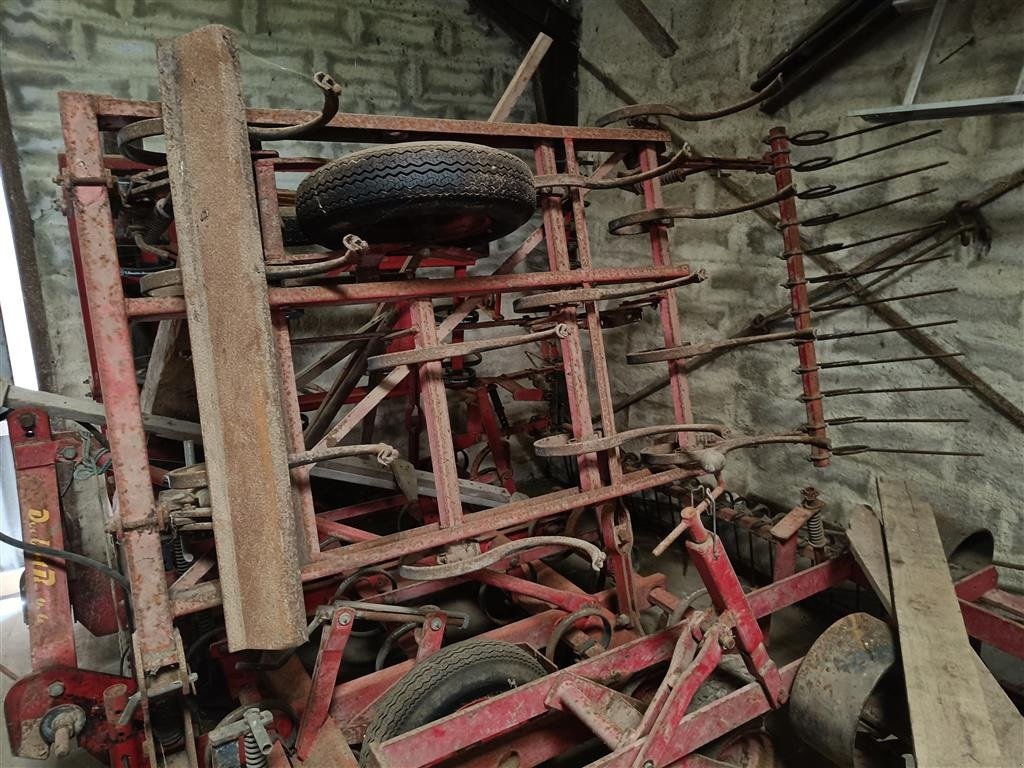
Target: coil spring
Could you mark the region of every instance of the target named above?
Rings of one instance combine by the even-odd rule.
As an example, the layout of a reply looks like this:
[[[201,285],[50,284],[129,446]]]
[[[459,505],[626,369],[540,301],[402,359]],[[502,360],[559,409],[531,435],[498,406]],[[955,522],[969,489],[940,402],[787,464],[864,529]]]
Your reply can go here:
[[[192,564],[194,557],[186,550],[183,539],[180,535],[173,540],[172,549],[174,565],[176,572],[179,576],[185,573]]]
[[[246,768],[266,768],[268,761],[267,757],[260,749],[253,734],[249,732],[244,735],[244,752]]]
[[[817,512],[807,520],[808,538],[813,548],[823,548],[826,544],[826,540],[821,512]]]

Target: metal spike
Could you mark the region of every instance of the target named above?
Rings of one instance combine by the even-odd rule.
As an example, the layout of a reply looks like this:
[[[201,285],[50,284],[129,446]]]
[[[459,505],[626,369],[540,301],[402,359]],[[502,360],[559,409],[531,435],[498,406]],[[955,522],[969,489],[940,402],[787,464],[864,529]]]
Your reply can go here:
[[[816,340],[821,341],[827,341],[865,336],[878,335],[916,329],[955,324],[959,321],[955,319],[946,319],[948,320],[933,321],[924,323],[895,326],[887,328],[864,331],[843,331],[826,334],[816,334]]]
[[[948,161],[939,162],[892,174],[843,188],[837,188],[833,183],[809,188],[798,193],[797,197],[802,200],[817,200],[840,195],[879,184],[913,175],[947,165]]]
[[[826,390],[821,393],[823,397],[834,397],[854,395],[868,395],[907,392],[937,391],[946,390],[968,390],[974,388],[966,385],[932,385],[934,386],[878,388],[873,389],[853,388],[830,390]]]
[[[940,188],[930,188],[919,192],[909,194],[847,213],[831,212],[796,222],[801,226],[805,228],[820,226],[848,219],[914,199],[929,195],[935,192]]]
[[[897,264],[852,272],[846,271],[806,278],[806,283],[819,283],[856,278],[864,275],[897,270],[907,266],[911,266],[951,258],[953,254],[948,253],[937,256],[921,259],[906,260]],[[783,287],[790,288],[785,283]]]
[[[842,242],[827,244],[804,250],[804,254],[810,256],[826,254],[842,250],[847,250],[885,240],[934,229],[940,229],[945,226],[945,222],[937,221],[924,226],[890,233],[847,244]]]
[[[965,353],[950,353],[902,357],[886,358],[874,360],[848,360],[832,362],[819,363],[819,368],[824,369],[830,369],[850,367],[863,367],[884,364],[928,360],[944,359],[963,356]]]
[[[847,416],[827,419],[826,424],[831,427],[836,427],[853,424],[870,424],[909,423],[969,423],[970,419],[935,417],[909,417],[875,418],[860,416]]]
[[[847,446],[836,446],[831,449],[831,453],[835,456],[846,456],[869,452],[921,455],[934,455],[976,457],[982,457],[986,455],[978,452],[951,451],[924,449],[907,449],[869,446],[865,445],[851,445]]]
[[[814,146],[832,142],[902,124],[905,121],[891,121],[893,122],[882,123],[859,129],[843,134],[833,136],[827,131],[820,129],[814,129],[801,132],[789,137],[789,142],[795,146]]]
[[[958,292],[958,288],[949,288],[903,294],[891,297],[852,302],[840,302],[836,301],[813,305],[808,308],[815,312],[823,313],[845,309],[863,307],[885,303],[953,292]],[[858,295],[855,293],[851,293],[842,298]]]
[[[798,172],[813,172],[840,165],[927,138],[941,133],[943,129],[937,129],[919,134],[885,145],[867,150],[838,160],[830,156],[819,157],[800,162],[792,166],[792,170]]]

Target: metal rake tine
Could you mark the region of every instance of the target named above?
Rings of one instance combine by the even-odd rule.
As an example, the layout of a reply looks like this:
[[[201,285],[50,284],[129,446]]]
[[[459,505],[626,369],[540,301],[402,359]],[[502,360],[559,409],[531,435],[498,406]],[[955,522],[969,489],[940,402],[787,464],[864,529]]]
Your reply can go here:
[[[832,362],[819,363],[818,367],[822,369],[831,369],[851,367],[865,367],[884,364],[943,359],[964,356],[964,353],[958,352],[953,353],[948,353],[928,355],[885,358],[874,360],[847,360]]]
[[[848,219],[889,207],[914,199],[929,195],[940,189],[936,187],[909,194],[847,213],[831,212],[799,221],[799,225],[806,228],[820,226]]]
[[[937,391],[952,390],[968,390],[974,388],[966,385],[928,385],[930,386],[908,387],[874,388],[870,389],[858,388],[852,388],[832,390],[826,390],[821,393],[823,397],[836,397],[856,395],[868,395],[910,392]]]
[[[924,226],[890,233],[847,244],[842,242],[827,244],[804,250],[804,254],[809,256],[826,254],[844,250],[849,250],[884,240],[934,229],[938,230],[945,226],[945,221],[937,221]]]
[[[846,309],[863,307],[886,303],[954,292],[959,292],[957,287],[916,292],[883,298],[852,302],[839,301],[810,305],[809,309],[815,312],[824,313]],[[852,292],[843,297],[843,299],[858,295]]]
[[[937,455],[971,457],[982,457],[986,455],[978,452],[952,451],[925,449],[908,449],[870,446],[864,445],[851,445],[847,446],[837,446],[830,449],[833,456],[846,456],[869,452],[917,455]]]
[[[822,170],[840,165],[870,156],[936,135],[942,132],[942,129],[936,129],[882,146],[863,151],[845,158],[836,159],[829,156],[813,158],[793,165],[792,170],[799,172],[810,172]]]
[[[826,419],[826,424],[831,427],[836,427],[853,424],[878,424],[901,423],[969,423],[970,419],[958,418],[934,417],[906,417],[876,418],[860,416],[848,416]]]
[[[841,195],[850,192],[930,170],[947,165],[948,161],[939,162],[892,174],[843,188],[838,188],[834,185],[828,184],[810,188],[798,193],[797,197],[802,200],[816,200]]]
[[[816,146],[821,144],[828,143],[902,124],[905,121],[891,121],[893,122],[882,123],[859,129],[843,134],[833,136],[828,131],[820,129],[814,129],[801,132],[789,137],[789,142],[795,146]]]
[[[903,325],[865,331],[843,331],[824,334],[816,334],[816,341],[831,341],[840,339],[887,334],[907,330],[926,328],[954,324],[958,323],[958,319],[948,319],[921,323]]]
[[[845,271],[813,277],[805,278],[808,284],[836,281],[843,281],[856,278],[863,275],[894,271],[906,267],[951,258],[953,254],[949,253],[922,259],[906,260],[897,264],[852,272]],[[786,288],[790,288],[790,284],[782,284]]]

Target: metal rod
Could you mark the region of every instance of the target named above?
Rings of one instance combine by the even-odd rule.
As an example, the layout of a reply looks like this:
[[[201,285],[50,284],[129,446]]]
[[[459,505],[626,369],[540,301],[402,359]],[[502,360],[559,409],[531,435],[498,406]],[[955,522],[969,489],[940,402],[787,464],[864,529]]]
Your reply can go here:
[[[964,385],[935,385],[933,386],[907,387],[879,388],[868,389],[858,388],[854,388],[831,390],[825,391],[821,394],[825,397],[837,397],[842,396],[910,392],[953,390],[966,390],[972,388]]]
[[[810,310],[817,312],[828,312],[852,308],[866,307],[878,304],[942,294],[956,292],[960,289],[954,287],[929,291],[923,291],[899,295],[891,297],[854,302],[828,302],[820,304],[811,305]]]
[[[941,355],[928,355],[885,358],[874,360],[848,360],[822,363],[818,364],[821,369],[831,369],[849,367],[862,367],[892,363],[939,359],[947,357],[958,357],[965,354],[958,352],[956,353],[945,353]]]
[[[863,275],[884,272],[889,272],[900,269],[906,266],[921,264],[951,258],[952,254],[945,254],[924,259],[913,258],[897,264],[858,271],[839,271],[824,275],[806,278],[808,283],[822,283],[836,281],[847,281]]]
[[[930,170],[947,165],[949,161],[942,161],[901,172],[894,173],[871,180],[838,189],[835,185],[829,184],[810,188],[798,193],[797,197],[802,200],[817,200],[840,195],[850,192]]]
[[[914,104],[924,71],[930,58],[946,6],[948,0],[937,0],[931,15],[921,50],[915,64],[903,101],[904,106]]]
[[[946,319],[948,320],[934,321],[930,322],[863,331],[847,331],[825,334],[817,334],[817,341],[829,341],[841,339],[884,334],[922,328],[955,324],[959,321],[955,319]]]
[[[846,416],[826,420],[829,426],[841,426],[853,424],[890,423],[969,423],[970,419],[956,418],[934,417],[903,417],[881,418],[858,416]]]
[[[795,164],[792,169],[797,172],[812,172],[822,170],[840,165],[870,156],[933,136],[941,133],[943,129],[937,129],[919,134],[885,145],[867,150],[838,160],[828,156],[814,158]]]
[[[982,457],[986,454],[975,452],[951,451],[920,449],[902,449],[866,446],[866,445],[835,446],[832,451],[834,456],[848,456],[868,452],[922,455],[938,455],[972,457]]]
[[[854,248],[892,238],[940,229],[947,225],[945,221],[938,221],[924,226],[890,233],[847,244],[842,242],[813,247],[805,248],[803,253],[807,256],[812,256],[844,250],[850,250]],[[913,246],[910,245],[900,250],[905,250]]]
[[[847,213],[831,212],[810,218],[800,222],[800,226],[809,227],[820,226],[851,218],[898,204],[910,200],[926,196],[938,191],[937,187],[909,194],[871,206],[860,209]]]

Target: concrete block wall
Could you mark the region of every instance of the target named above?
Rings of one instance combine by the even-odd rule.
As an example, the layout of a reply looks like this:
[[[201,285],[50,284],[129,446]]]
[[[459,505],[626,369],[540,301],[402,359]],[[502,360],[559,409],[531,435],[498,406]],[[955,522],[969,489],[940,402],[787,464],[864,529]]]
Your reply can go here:
[[[237,31],[247,103],[255,106],[315,109],[320,97],[308,79],[316,69],[327,70],[343,85],[342,110],[354,112],[485,119],[510,79],[523,53],[506,35],[470,11],[465,0],[426,2],[415,0],[287,0],[4,0],[0,5],[0,63],[35,234],[46,321],[54,359],[46,361],[56,390],[71,395],[86,394],[89,371],[65,220],[58,208],[58,188],[50,181],[57,171],[57,155],[63,148],[56,93],[60,90],[86,91],[138,99],[159,99],[154,44],[157,39],[183,34],[206,23],[221,23]],[[532,95],[526,93],[512,119],[533,119]],[[301,153],[316,155],[339,151],[305,143]]]
[[[1019,562],[1024,546],[1019,510],[1023,493],[1024,433],[967,391],[837,398],[825,401],[828,415],[963,417],[970,424],[847,427],[833,432],[834,442],[984,452],[983,458],[871,454],[835,459],[831,469],[811,468],[805,448],[771,447],[731,455],[727,475],[739,490],[787,507],[798,501],[798,489],[811,483],[824,491],[832,518],[842,523],[855,502],[876,503],[875,477],[906,475],[915,479],[937,510],[992,528],[998,557]],[[808,0],[646,1],[681,46],[672,59],[660,58],[611,0],[586,5],[582,52],[638,101],[669,102],[700,111],[744,98],[756,73],[827,9],[828,3]],[[801,188],[828,182],[842,186],[945,159],[950,164],[929,173],[822,202],[800,204],[805,216],[829,210],[848,210],[937,185],[939,192],[898,207],[806,232],[814,243],[847,241],[926,224],[958,200],[975,195],[1000,178],[1024,166],[1024,118],[1018,115],[914,123],[835,144],[835,155],[845,156],[921,130],[942,127],[943,134],[867,160],[797,178]],[[1024,404],[1024,265],[1021,260],[1024,191],[1017,190],[983,211],[992,233],[991,247],[949,247],[952,258],[915,269],[881,292],[887,296],[952,285],[960,292],[899,303],[913,323],[955,317],[959,323],[926,330],[951,350],[966,352],[965,363],[1020,408]],[[768,313],[786,302],[780,236],[752,213],[722,219],[678,222],[671,232],[675,260],[709,270],[708,282],[678,291],[685,338],[699,343],[724,337],[744,326],[755,313]],[[730,155],[761,154],[761,139],[773,125],[786,125],[793,132],[815,128],[853,130],[866,124],[844,116],[851,110],[901,102],[927,23],[928,12],[913,17],[771,117],[754,110],[714,122],[674,125],[700,152]],[[979,0],[950,4],[919,94],[920,102],[1011,93],[1021,68],[1024,7],[1014,0]],[[732,353],[692,375],[696,420],[722,420],[740,433],[786,431],[803,422],[794,348],[780,343]],[[824,388],[908,386],[957,383],[934,364],[920,362],[823,371]],[[643,255],[643,238],[608,236],[605,222],[640,207],[630,193],[597,193],[588,197],[596,259],[611,266]],[[820,360],[880,358],[923,354],[895,333],[819,345]],[[736,200],[701,176],[666,189],[666,203],[704,208],[734,205]],[[581,72],[581,123],[622,105],[622,101],[588,72]],[[667,391],[631,408],[619,428],[672,422]],[[610,355],[659,345],[652,324],[613,330],[607,336]],[[618,398],[665,374],[662,366],[612,366]],[[868,330],[886,325],[865,309],[817,316],[822,329]],[[770,178],[736,174],[732,178],[765,195],[773,189]],[[834,257],[847,266],[874,251],[870,247]],[[974,41],[940,65],[935,62],[973,36]],[[819,155],[822,147],[800,151],[800,159]]]

